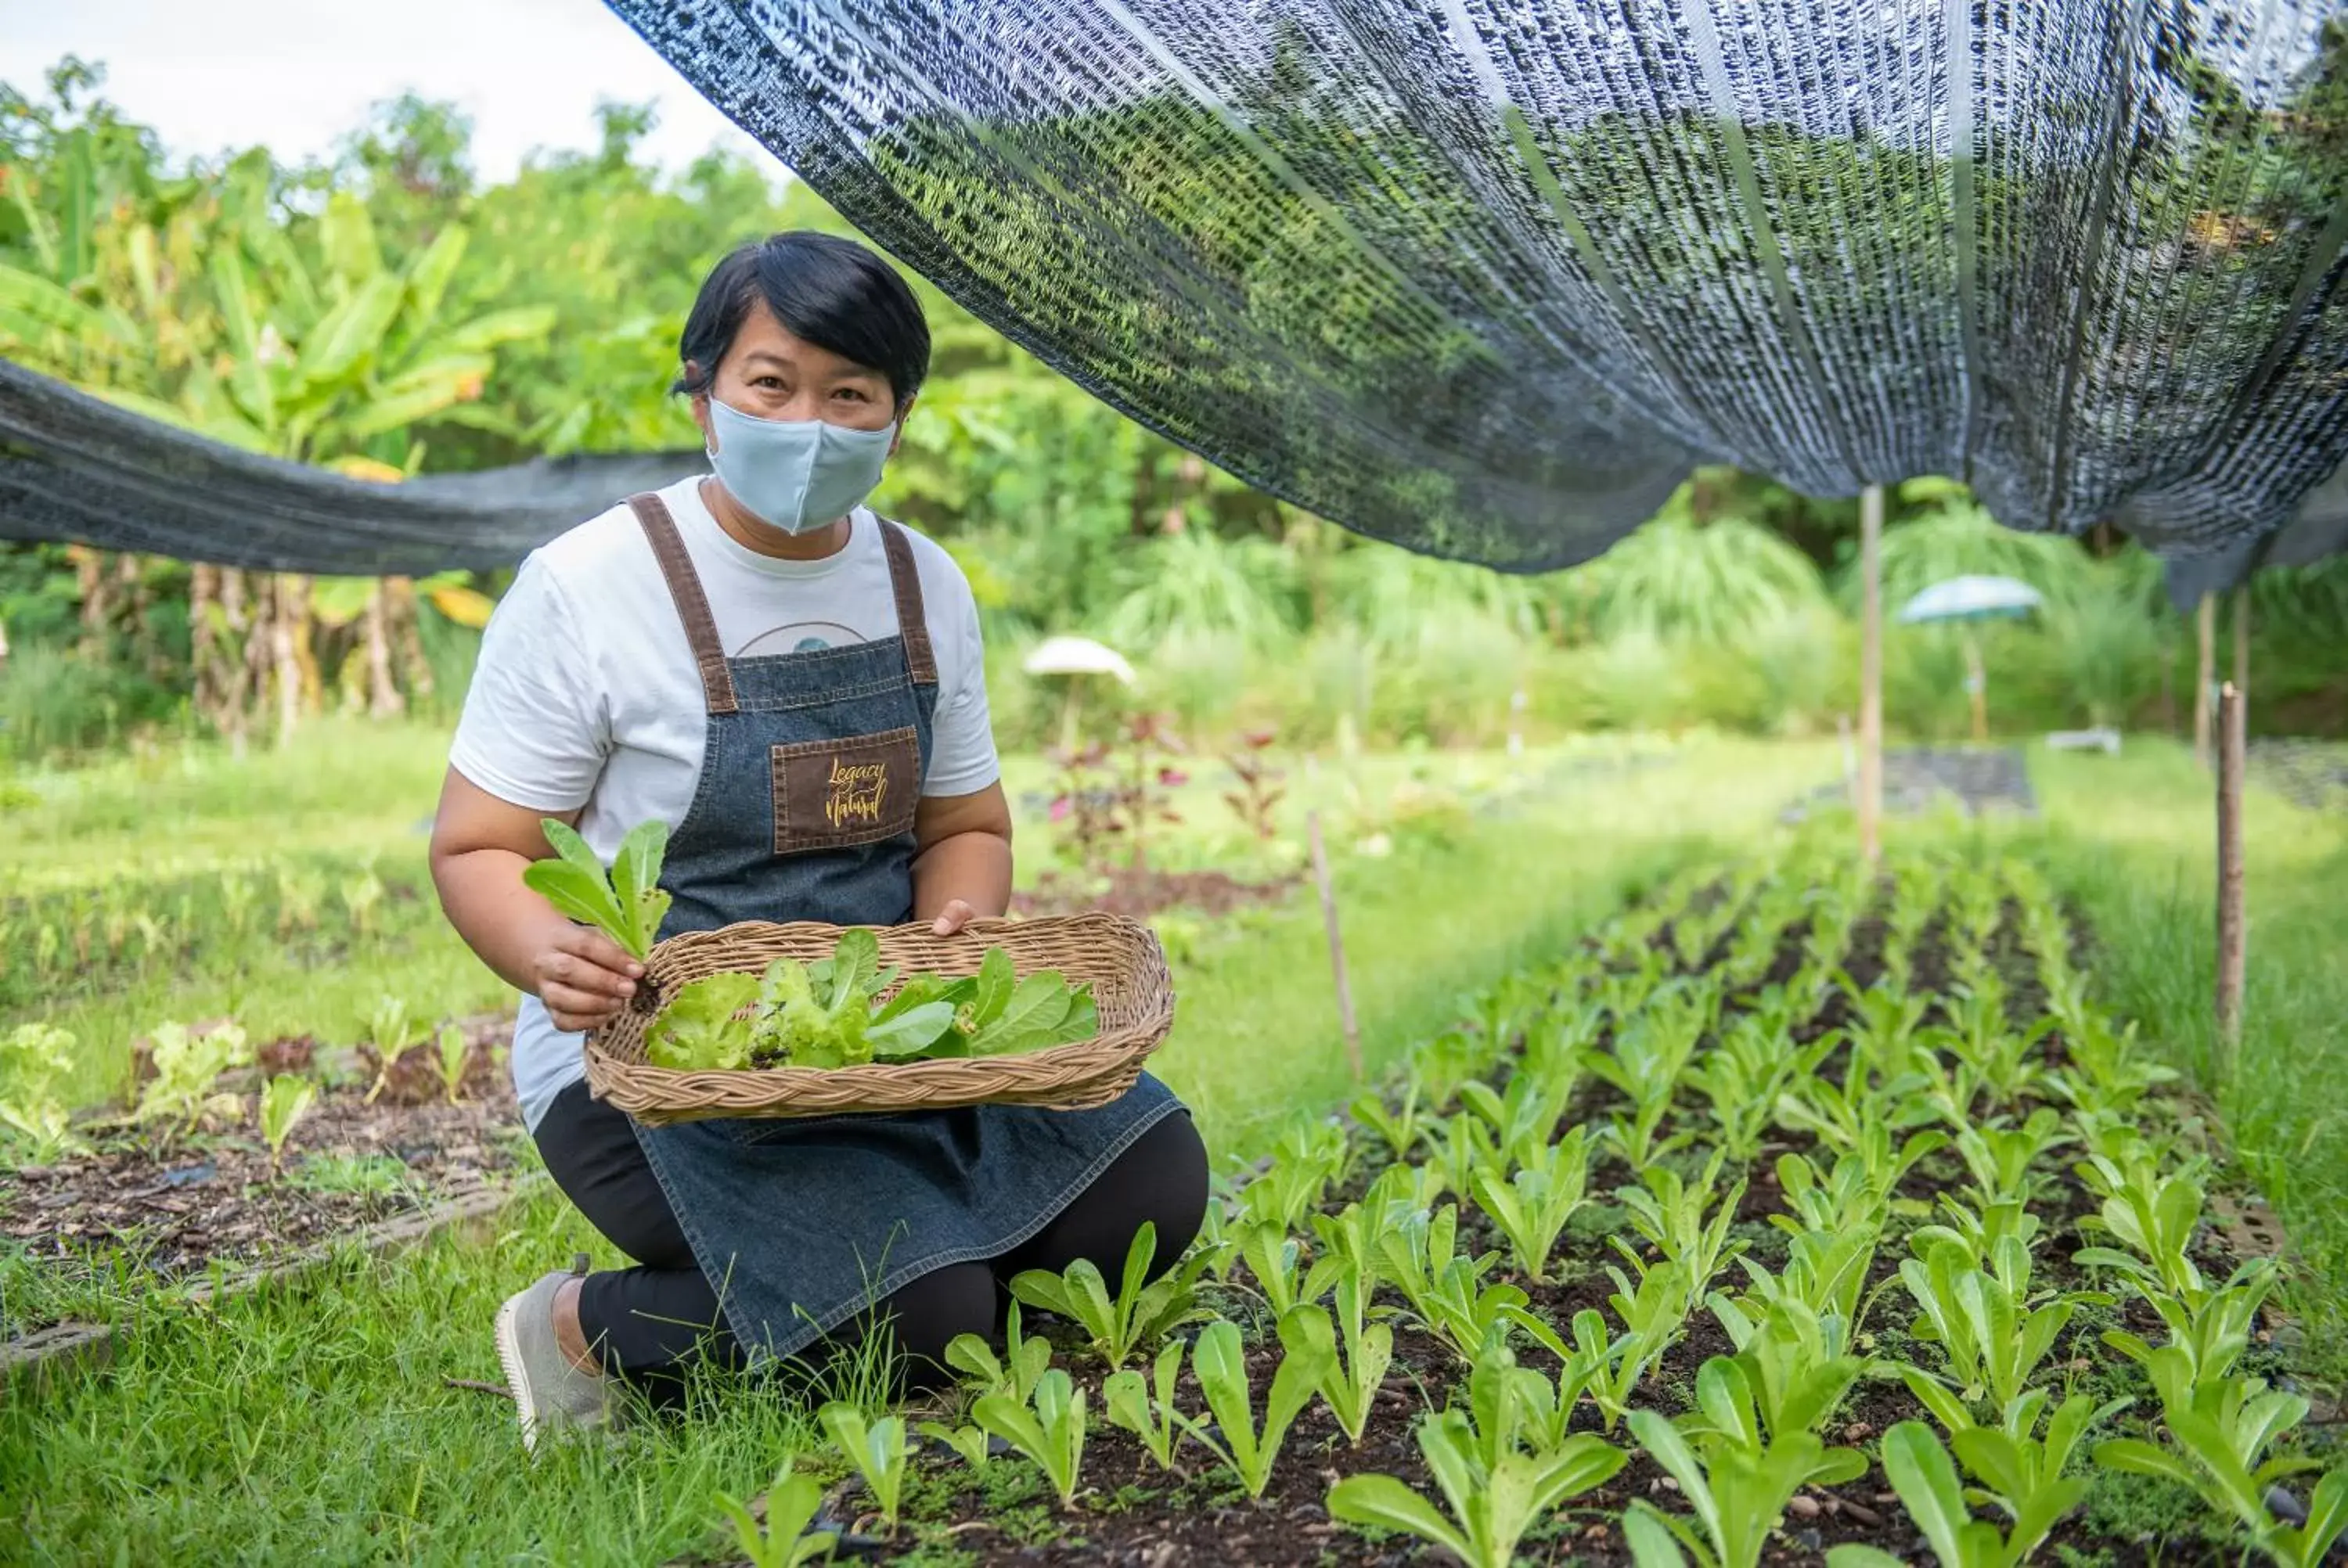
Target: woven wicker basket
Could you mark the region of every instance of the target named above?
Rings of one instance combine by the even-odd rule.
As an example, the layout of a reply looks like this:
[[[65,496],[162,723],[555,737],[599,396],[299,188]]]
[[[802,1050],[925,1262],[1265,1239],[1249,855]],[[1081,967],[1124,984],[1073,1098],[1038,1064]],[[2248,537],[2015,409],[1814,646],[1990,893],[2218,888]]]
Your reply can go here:
[[[1163,950],[1148,927],[1104,913],[1022,921],[980,920],[953,938],[937,938],[926,923],[876,929],[882,965],[908,973],[975,974],[989,947],[1004,948],[1021,977],[1049,968],[1092,986],[1102,1028],[1092,1040],[1017,1055],[868,1064],[850,1068],[684,1071],[654,1066],[646,1060],[644,1036],[657,1011],[629,1009],[587,1040],[584,1055],[593,1095],[651,1124],[715,1118],[788,1118],[853,1112],[885,1113],[991,1103],[1027,1104],[1071,1111],[1107,1103],[1126,1092],[1172,1026],[1174,997]],[[654,946],[646,965],[654,997],[664,999],[687,982],[721,971],[759,972],[778,956],[816,960],[832,954],[841,928],[816,923],[746,922],[670,938]]]

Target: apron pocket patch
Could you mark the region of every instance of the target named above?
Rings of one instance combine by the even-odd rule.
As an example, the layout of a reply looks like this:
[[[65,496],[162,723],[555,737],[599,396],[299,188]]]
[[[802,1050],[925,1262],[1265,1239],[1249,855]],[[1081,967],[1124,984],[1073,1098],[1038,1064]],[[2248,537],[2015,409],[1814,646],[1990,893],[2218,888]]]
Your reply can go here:
[[[920,755],[917,731],[907,727],[874,735],[772,746],[771,757],[775,854],[780,856],[861,845],[891,838],[912,830],[920,789]]]

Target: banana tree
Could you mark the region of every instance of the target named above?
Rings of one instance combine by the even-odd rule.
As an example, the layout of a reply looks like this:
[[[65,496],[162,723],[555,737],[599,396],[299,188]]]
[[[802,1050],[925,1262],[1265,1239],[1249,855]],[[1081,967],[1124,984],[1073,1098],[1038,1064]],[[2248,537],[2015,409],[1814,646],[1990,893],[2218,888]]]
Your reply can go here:
[[[467,315],[451,308],[451,287],[468,249],[469,231],[452,222],[402,267],[386,262],[364,204],[349,192],[335,192],[315,221],[289,227],[273,208],[273,168],[257,152],[200,188],[141,205],[123,201],[86,232],[73,215],[92,203],[69,166],[40,202],[15,185],[35,243],[0,261],[0,343],[16,356],[131,410],[259,454],[333,466],[355,477],[395,481],[415,472],[424,453],[417,430],[434,422],[503,429],[479,402],[500,346],[546,335],[553,312],[533,306]],[[420,601],[456,620],[479,624],[479,599],[458,583],[351,585],[205,571],[191,583],[197,692],[224,704],[206,709],[240,742],[244,710],[275,684],[281,735],[320,694],[314,631],[359,625],[368,707],[381,714],[400,705],[389,650],[406,633],[410,671],[424,672],[412,620]]]

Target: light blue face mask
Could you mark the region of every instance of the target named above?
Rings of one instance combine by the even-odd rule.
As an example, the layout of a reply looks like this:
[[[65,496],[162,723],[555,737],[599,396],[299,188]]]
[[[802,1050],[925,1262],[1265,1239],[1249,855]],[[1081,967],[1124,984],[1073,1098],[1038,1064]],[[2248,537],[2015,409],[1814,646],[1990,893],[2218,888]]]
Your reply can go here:
[[[708,405],[716,445],[708,453],[716,475],[734,498],[764,523],[793,536],[827,526],[848,515],[877,487],[896,430],[893,425],[876,430],[851,429],[819,421],[773,421],[747,415],[712,396]]]

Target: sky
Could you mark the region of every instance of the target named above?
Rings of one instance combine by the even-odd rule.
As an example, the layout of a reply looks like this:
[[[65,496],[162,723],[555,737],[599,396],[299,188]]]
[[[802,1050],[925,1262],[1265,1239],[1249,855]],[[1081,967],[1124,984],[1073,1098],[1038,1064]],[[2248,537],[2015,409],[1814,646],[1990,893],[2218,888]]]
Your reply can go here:
[[[108,67],[107,95],[133,120],[153,125],[172,154],[209,154],[263,143],[285,159],[324,153],[366,120],[370,105],[407,91],[456,104],[474,119],[474,168],[487,180],[508,178],[534,148],[591,149],[598,139],[592,110],[600,98],[657,103],[660,123],[643,150],[675,169],[718,143],[772,160],[695,93],[664,61],[597,0],[0,0],[0,79],[26,91],[37,89],[46,68],[68,53]]]

